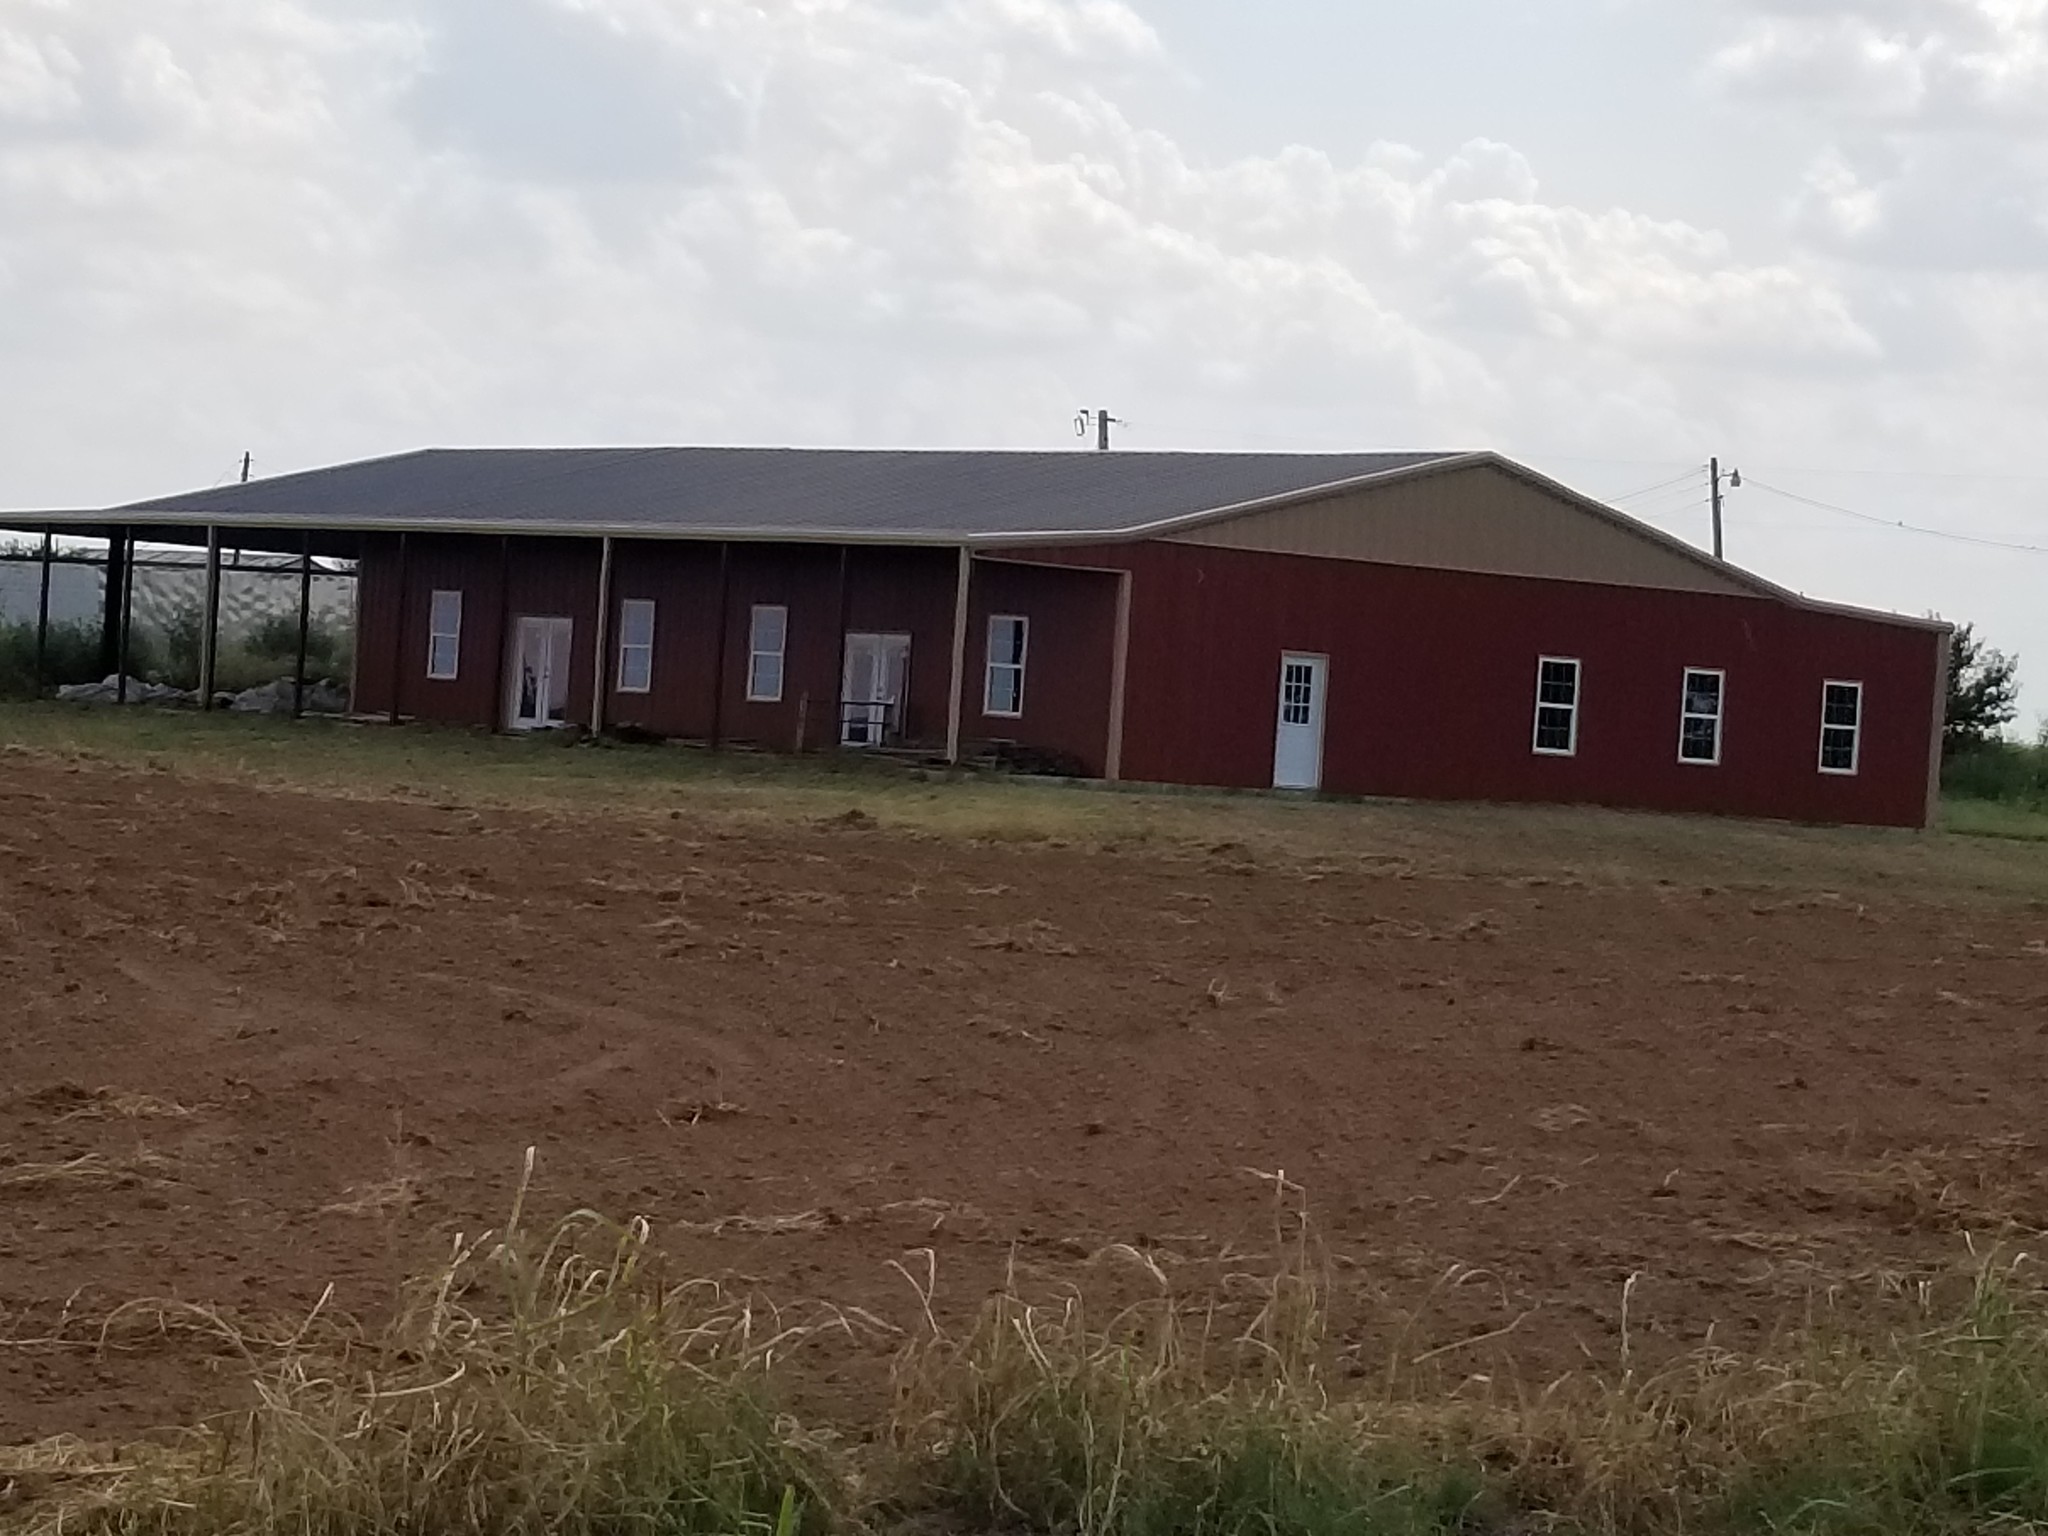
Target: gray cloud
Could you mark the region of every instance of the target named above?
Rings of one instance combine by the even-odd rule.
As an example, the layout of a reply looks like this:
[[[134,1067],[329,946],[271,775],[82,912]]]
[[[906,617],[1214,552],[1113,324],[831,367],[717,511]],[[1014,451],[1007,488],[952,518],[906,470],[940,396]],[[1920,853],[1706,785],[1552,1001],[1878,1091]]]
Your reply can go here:
[[[504,176],[583,184],[700,177],[711,158],[736,144],[740,111],[730,88],[696,56],[682,49],[650,46],[601,13],[553,0],[439,0],[427,13],[428,43],[421,69],[404,97],[404,115],[430,144],[460,149]]]

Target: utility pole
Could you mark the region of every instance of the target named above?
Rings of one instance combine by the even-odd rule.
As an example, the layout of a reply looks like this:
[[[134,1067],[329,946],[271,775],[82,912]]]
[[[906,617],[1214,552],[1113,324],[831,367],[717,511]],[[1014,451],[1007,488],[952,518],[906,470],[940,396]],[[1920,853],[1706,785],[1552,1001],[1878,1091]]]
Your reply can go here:
[[[1713,548],[1714,559],[1724,560],[1723,514],[1723,477],[1718,456],[1710,458]],[[1731,489],[1739,489],[1742,484],[1740,470],[1732,470],[1727,480]]]
[[[1096,411],[1083,410],[1077,413],[1075,420],[1077,435],[1085,438],[1092,420],[1097,432],[1097,450],[1109,451],[1111,447],[1111,426],[1124,424],[1121,419],[1113,417],[1105,407]]]
[[[250,478],[253,456],[251,452],[245,451],[241,467],[240,482],[246,484]]]

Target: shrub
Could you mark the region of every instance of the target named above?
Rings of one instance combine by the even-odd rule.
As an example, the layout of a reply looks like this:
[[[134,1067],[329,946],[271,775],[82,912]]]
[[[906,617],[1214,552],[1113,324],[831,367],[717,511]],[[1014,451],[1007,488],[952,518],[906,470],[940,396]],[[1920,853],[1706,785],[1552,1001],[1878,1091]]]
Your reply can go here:
[[[219,636],[214,668],[216,691],[238,692],[291,676],[296,668],[299,640],[297,613],[266,614],[242,634],[224,629]],[[131,664],[131,673],[187,689],[197,688],[200,679],[203,608],[197,598],[179,604],[160,628],[156,645],[148,654],[162,657],[155,672]],[[344,631],[315,618],[307,634],[307,673],[309,680],[347,678],[352,655],[351,637]]]
[[[104,675],[101,656],[101,628],[96,622],[54,623],[49,627],[44,663],[44,688],[100,680]],[[0,625],[0,697],[24,698],[36,696],[37,629],[34,623]],[[162,670],[161,649],[148,629],[131,629],[129,675],[148,678]]]
[[[2026,745],[2003,741],[1990,741],[1959,752],[1943,765],[1943,789],[1952,796],[2048,809],[2048,745]]]

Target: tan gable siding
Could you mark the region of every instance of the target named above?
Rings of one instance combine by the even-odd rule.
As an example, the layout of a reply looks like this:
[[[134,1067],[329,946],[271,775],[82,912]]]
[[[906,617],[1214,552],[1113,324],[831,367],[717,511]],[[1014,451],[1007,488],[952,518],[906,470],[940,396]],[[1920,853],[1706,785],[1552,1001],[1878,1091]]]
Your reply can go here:
[[[1758,587],[1737,573],[1726,573],[1489,464],[1407,478],[1322,499],[1217,521],[1168,536],[1172,542],[1423,567],[1702,592],[1756,594]]]

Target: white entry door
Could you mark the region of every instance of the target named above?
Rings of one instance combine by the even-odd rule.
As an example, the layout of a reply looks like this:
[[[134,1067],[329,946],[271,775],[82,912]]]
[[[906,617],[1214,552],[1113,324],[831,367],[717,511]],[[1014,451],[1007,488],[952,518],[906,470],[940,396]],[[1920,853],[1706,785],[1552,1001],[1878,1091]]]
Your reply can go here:
[[[509,729],[527,731],[562,725],[567,719],[573,631],[572,621],[565,617],[519,617],[515,620],[506,712]]]
[[[1289,652],[1282,656],[1273,782],[1275,788],[1304,790],[1320,788],[1322,778],[1327,657]]]
[[[902,634],[848,633],[845,639],[845,659],[842,694],[842,745],[854,747],[878,747],[900,730],[900,709],[907,677],[910,636]]]

